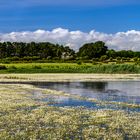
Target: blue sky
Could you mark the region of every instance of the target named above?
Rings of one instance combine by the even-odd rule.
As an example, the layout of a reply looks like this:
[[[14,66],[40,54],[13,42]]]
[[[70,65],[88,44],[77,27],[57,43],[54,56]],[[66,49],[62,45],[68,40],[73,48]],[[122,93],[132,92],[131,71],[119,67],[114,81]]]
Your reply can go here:
[[[100,32],[109,33],[114,33],[123,31],[134,30],[140,30],[140,1],[136,0],[68,0],[13,0],[0,0],[0,32],[3,33],[15,31],[33,31],[38,29],[51,30],[59,27],[64,28],[71,30],[79,30],[84,32],[88,32],[94,29],[95,30]]]
[[[80,47],[85,43],[98,41],[99,40],[104,41],[108,47],[113,49],[120,50],[136,50],[140,51],[140,0],[0,0],[0,42],[8,41],[15,42],[29,42],[33,41],[38,42],[47,42],[57,43],[69,46],[76,50]]]

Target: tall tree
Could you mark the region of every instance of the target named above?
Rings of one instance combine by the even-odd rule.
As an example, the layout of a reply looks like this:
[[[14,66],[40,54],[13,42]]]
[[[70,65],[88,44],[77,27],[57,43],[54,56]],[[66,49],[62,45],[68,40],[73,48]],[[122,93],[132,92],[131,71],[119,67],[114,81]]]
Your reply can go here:
[[[105,44],[105,43],[101,41],[100,41],[93,43],[89,43],[85,44],[80,48],[78,53],[77,53],[79,57],[82,57],[87,59],[98,58],[99,58],[103,55],[105,55],[108,49],[107,45],[106,47]]]

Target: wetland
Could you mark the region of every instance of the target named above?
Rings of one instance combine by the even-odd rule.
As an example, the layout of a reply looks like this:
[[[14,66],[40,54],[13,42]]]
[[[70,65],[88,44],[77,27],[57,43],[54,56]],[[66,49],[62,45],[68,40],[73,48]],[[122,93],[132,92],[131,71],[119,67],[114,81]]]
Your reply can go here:
[[[45,140],[66,139],[75,140],[83,139],[88,140],[97,139],[115,139],[119,140],[128,139],[140,139],[140,96],[139,89],[140,81],[130,80],[122,80],[112,81],[108,80],[104,81],[77,81],[76,79],[72,81],[44,81],[34,80],[17,79],[20,81],[17,81],[13,80],[4,80],[0,82],[0,139],[12,140],[27,139],[32,139],[30,140],[38,139]]]

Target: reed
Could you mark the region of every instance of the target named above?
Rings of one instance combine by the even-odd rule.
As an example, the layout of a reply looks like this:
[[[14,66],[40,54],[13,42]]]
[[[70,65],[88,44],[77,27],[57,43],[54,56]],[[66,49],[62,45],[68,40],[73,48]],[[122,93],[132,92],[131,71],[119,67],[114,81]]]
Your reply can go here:
[[[6,68],[5,69],[1,69],[0,72],[1,73],[99,73],[114,74],[118,73],[119,74],[127,74],[140,73],[140,66],[132,63],[128,64],[105,64],[99,63],[101,64],[94,65],[90,63],[83,63],[79,65],[80,64],[72,63],[25,63],[21,64],[6,64],[1,66]]]

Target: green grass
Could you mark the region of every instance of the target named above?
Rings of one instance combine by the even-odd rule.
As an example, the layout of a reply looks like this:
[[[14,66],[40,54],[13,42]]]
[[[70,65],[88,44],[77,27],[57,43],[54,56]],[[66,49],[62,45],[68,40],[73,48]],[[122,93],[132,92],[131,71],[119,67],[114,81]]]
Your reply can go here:
[[[6,66],[6,69],[0,69],[0,73],[111,73],[109,74],[116,73],[120,73],[118,74],[125,73],[140,73],[140,66],[132,63],[128,64],[127,63],[121,64],[102,64],[96,64],[96,65],[89,63],[78,64],[74,63],[22,63],[20,64],[1,64],[1,66]]]
[[[48,103],[38,102],[33,100],[31,94],[33,90],[39,90],[31,86],[23,85],[0,85],[0,139],[3,140],[70,140],[72,139],[77,140],[81,139],[86,140],[118,140],[131,139],[140,140],[140,113],[133,112],[129,113],[124,111],[116,110],[90,110],[83,108],[73,108],[51,107],[46,104]],[[51,95],[54,94],[58,94],[57,91],[51,91],[47,90],[45,94]]]

